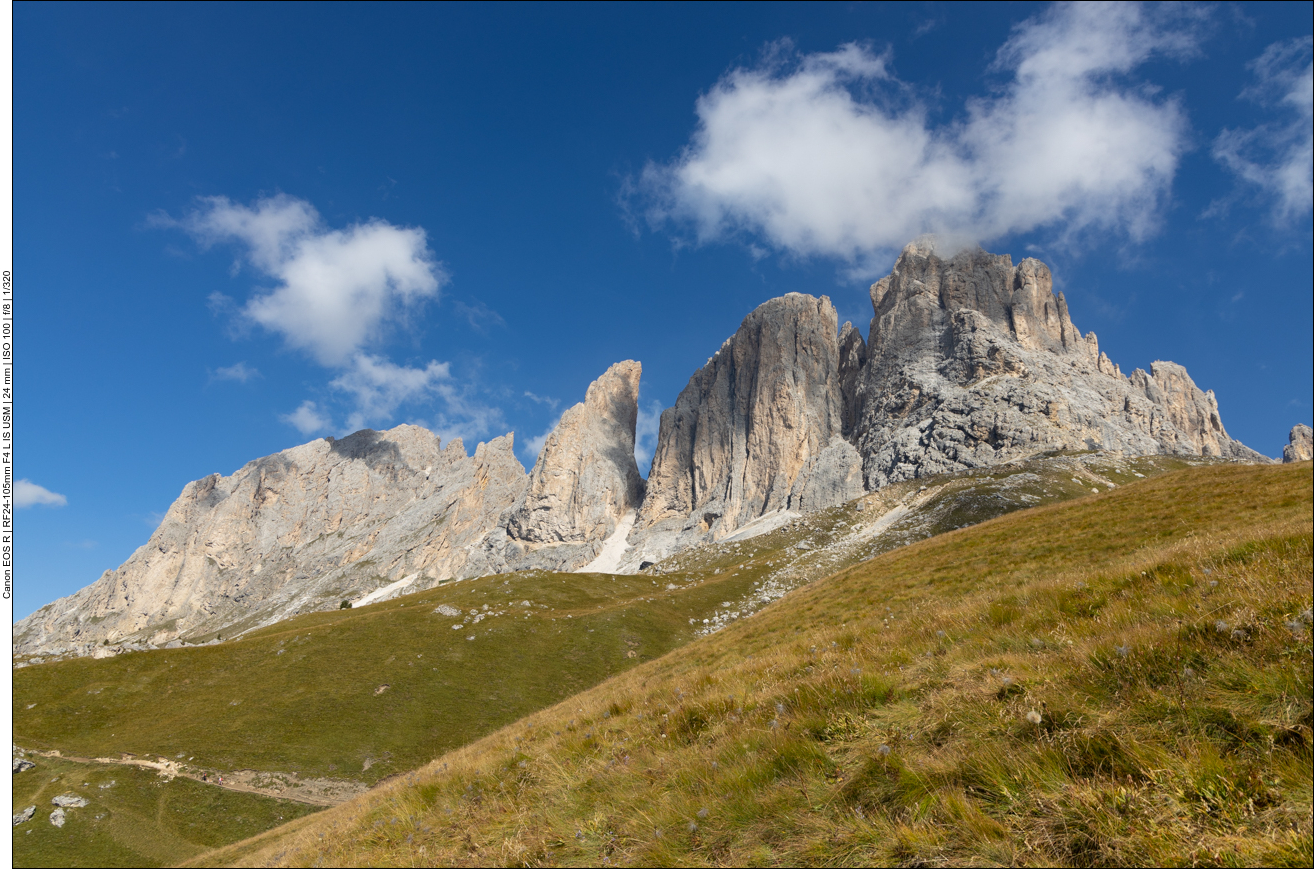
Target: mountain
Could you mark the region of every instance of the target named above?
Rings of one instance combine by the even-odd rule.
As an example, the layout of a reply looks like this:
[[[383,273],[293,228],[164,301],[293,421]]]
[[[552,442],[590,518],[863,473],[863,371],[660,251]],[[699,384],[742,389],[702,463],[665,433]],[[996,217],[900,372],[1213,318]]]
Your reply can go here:
[[[629,361],[613,365],[561,419],[528,475],[513,455],[511,434],[479,445],[471,458],[459,439],[444,444],[415,425],[323,439],[251,462],[227,478],[216,474],[188,485],[145,546],[87,588],[46,606],[14,626],[14,652],[21,656],[106,655],[129,649],[230,637],[302,613],[379,600],[462,578],[530,569],[635,573],[701,543],[746,538],[899,481],[998,465],[1053,451],[1111,450],[1129,455],[1200,456],[1252,462],[1271,461],[1227,436],[1212,392],[1201,392],[1180,365],[1161,361],[1125,376],[1099,349],[1095,334],[1080,335],[1044,263],[970,250],[942,258],[931,240],[907,245],[890,275],[871,286],[873,316],[867,342],[850,323],[840,327],[830,299],[792,293],[754,309],[662,415],[652,472],[644,482],[633,459],[640,363]]]

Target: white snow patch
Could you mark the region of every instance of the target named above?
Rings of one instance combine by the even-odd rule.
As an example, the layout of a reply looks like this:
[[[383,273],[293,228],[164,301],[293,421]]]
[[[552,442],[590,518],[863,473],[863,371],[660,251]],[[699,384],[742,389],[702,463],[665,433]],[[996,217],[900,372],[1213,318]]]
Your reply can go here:
[[[385,600],[395,595],[415,581],[419,574],[415,573],[407,576],[395,582],[376,590],[353,602],[352,607],[354,608]]]
[[[621,560],[628,548],[627,538],[636,521],[636,511],[629,511],[617,524],[616,529],[606,541],[595,559],[574,572],[587,573],[617,573]]]
[[[790,523],[802,515],[797,512],[783,509],[768,513],[746,524],[733,533],[717,542],[727,542],[747,539],[771,532]]]

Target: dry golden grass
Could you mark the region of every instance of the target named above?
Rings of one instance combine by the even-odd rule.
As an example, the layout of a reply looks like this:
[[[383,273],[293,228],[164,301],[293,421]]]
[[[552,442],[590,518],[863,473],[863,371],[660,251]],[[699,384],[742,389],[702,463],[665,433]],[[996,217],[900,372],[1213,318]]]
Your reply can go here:
[[[516,865],[1036,864],[1051,865],[1309,865],[1311,853],[1311,465],[1216,466],[1173,473],[1080,501],[1018,513],[898,550],[800,590],[753,617],[624,674],[445,756],[348,804],[197,859],[197,865]]]

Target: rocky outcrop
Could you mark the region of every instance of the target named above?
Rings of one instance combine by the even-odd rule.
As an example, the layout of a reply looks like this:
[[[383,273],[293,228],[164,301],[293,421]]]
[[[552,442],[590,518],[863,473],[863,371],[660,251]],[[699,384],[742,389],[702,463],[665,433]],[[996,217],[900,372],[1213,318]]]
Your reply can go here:
[[[478,544],[524,491],[526,474],[513,454],[510,434],[481,445],[470,458],[457,438],[443,447],[430,431],[405,424],[386,432],[362,431],[340,440],[326,438],[253,461],[228,477],[215,474],[187,485],[150,539],[121,566],[75,594],[53,602],[14,626],[15,653],[90,653],[105,646],[146,642],[159,645],[179,637],[198,638],[214,632],[234,633],[299,613],[332,607],[414,574],[411,591],[467,574],[466,563]]]
[[[1063,293],[1054,294],[1048,267],[1033,258],[1014,266],[1010,257],[992,255],[978,249],[943,258],[925,241],[906,246],[891,274],[870,288],[874,312],[864,366],[854,392],[852,439],[863,459],[864,483],[868,489],[919,476],[990,466],[1052,449],[1106,449],[1132,454],[1183,454],[1261,461],[1268,460],[1227,436],[1213,394],[1200,391],[1180,365],[1160,361],[1127,377],[1103,354],[1093,333],[1082,336],[1071,320]]]
[[[824,508],[862,494],[861,459],[844,437],[845,372],[851,376],[863,357],[861,335],[851,328],[837,336],[837,314],[829,299],[793,293],[764,303],[748,315],[737,330],[693,377],[672,406],[663,412],[646,495],[634,530],[628,536],[630,547],[617,566],[629,571],[706,540],[720,540],[765,517]]]
[[[585,401],[567,410],[545,444],[530,475],[526,495],[507,520],[508,536],[527,544],[584,543],[606,539],[627,514],[638,509],[643,498],[645,485],[634,458],[635,434],[641,366],[637,361],[618,362],[588,388]]]
[[[1310,426],[1299,424],[1292,428],[1289,437],[1289,444],[1284,447],[1283,456],[1283,463],[1289,463],[1310,460],[1314,455],[1314,445],[1312,445],[1312,437],[1314,433]]]
[[[529,478],[525,492],[471,554],[468,566],[485,574],[527,569],[578,570],[593,561],[613,534],[625,538],[644,496],[645,486],[634,457],[637,404],[641,365],[627,360],[614,365],[589,387],[584,402],[567,410],[545,442]]]
[[[838,446],[823,459],[823,454],[843,433],[836,312],[828,299],[792,293],[763,304],[747,316],[738,330],[690,381],[673,406],[663,412],[647,496],[639,516],[639,530],[659,526],[719,538],[766,513],[788,508],[801,474],[813,471],[835,477],[837,463],[852,455]],[[808,491],[818,493],[835,489],[821,484]]]

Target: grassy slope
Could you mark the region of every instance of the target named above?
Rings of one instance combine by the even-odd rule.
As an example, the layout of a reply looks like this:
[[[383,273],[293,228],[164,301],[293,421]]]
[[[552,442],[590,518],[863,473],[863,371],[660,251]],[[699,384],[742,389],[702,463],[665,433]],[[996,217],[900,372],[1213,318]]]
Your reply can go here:
[[[228,644],[131,654],[102,660],[79,659],[15,670],[15,741],[26,748],[57,748],[67,754],[102,756],[123,752],[193,757],[195,767],[214,769],[253,768],[373,781],[428,761],[438,754],[601,681],[605,677],[668,651],[692,632],[685,609],[726,593],[724,588],[689,589],[682,595],[661,594],[651,577],[605,577],[540,573],[476,580],[367,607],[299,617]],[[462,620],[434,612],[440,603],[467,611],[487,605],[499,615],[453,630]]]
[[[217,847],[317,811],[313,806],[219,789],[184,779],[165,780],[146,769],[123,767],[89,766],[58,759],[32,758],[37,766],[13,777],[13,799],[16,813],[33,804],[38,808],[33,818],[13,830],[12,859],[15,866],[93,865],[130,867],[172,865]],[[48,822],[54,796],[70,793],[87,798],[88,806],[66,810],[66,824],[61,830]]]
[[[470,580],[363,608],[304,615],[221,645],[135,653],[101,660],[73,659],[14,670],[14,740],[25,748],[58,749],[67,755],[116,756],[121,753],[190,757],[195,768],[224,771],[249,768],[355,780],[369,784],[415,766],[693,639],[704,618],[760,607],[764,587],[778,594],[894,546],[1033,504],[1069,499],[1088,491],[1086,463],[1095,468],[1099,479],[1122,483],[1186,464],[1168,456],[1122,460],[1090,456],[1041,460],[1014,467],[890,487],[867,498],[866,520],[928,488],[928,500],[887,534],[849,547],[837,545],[858,515],[853,504],[816,514],[777,532],[741,542],[699,548],[663,563],[660,577],[531,573]],[[434,613],[438,605],[503,613],[458,631],[450,627],[461,620]]]
[[[204,857],[200,863],[381,864],[835,864],[938,863],[1307,865],[1311,857],[1311,466],[1216,466],[1173,473],[1088,499],[1009,516],[902,548],[801,590],[757,615],[547,709],[342,806]]]

